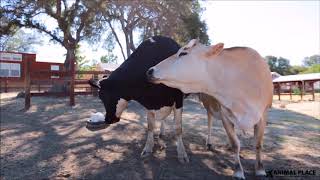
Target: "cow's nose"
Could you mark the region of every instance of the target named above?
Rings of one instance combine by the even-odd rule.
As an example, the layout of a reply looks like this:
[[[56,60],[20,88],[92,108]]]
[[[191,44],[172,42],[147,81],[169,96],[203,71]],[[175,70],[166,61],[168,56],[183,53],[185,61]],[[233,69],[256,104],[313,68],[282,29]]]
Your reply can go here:
[[[153,78],[153,74],[154,70],[152,67],[151,69],[149,69],[146,73],[148,79],[151,80]]]

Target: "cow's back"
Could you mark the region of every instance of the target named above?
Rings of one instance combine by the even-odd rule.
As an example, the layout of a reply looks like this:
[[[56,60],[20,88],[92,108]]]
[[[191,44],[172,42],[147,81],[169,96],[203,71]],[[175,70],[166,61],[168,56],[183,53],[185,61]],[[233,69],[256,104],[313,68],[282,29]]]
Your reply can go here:
[[[104,86],[109,86],[106,88],[111,88],[123,95],[127,97],[126,100],[136,100],[148,109],[158,109],[164,106],[172,106],[175,102],[177,107],[181,107],[183,99],[183,94],[180,90],[173,88],[168,87],[162,84],[154,84],[147,81],[146,74],[147,70],[153,66],[164,60],[168,57],[174,54],[179,50],[180,46],[173,40],[169,38],[160,36],[154,36],[151,40],[147,40],[140,44],[135,51],[131,54],[127,60],[123,63],[108,77],[108,81],[101,82],[100,86],[104,89]]]

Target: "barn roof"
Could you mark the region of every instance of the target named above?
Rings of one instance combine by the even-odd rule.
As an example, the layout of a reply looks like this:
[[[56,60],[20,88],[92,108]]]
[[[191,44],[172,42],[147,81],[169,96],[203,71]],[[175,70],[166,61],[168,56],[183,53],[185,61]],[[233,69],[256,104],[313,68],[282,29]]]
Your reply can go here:
[[[309,74],[301,74],[295,75],[281,76],[273,80],[273,82],[288,82],[299,81],[316,80],[320,80],[320,73],[311,73]]]

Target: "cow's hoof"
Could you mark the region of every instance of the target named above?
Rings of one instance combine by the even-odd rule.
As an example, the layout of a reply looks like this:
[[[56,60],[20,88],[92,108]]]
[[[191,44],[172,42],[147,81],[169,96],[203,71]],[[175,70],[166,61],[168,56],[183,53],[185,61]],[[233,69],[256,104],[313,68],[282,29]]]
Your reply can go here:
[[[144,150],[143,150],[141,154],[141,158],[145,158],[150,156],[152,153],[153,152],[148,152]]]
[[[264,169],[258,169],[260,170],[256,170],[255,173],[256,176],[266,176],[266,173]]]
[[[233,174],[233,177],[236,179],[245,179],[244,172],[239,170],[237,171]]]
[[[87,122],[86,124],[86,128],[91,131],[95,131],[107,128],[110,124],[106,124],[105,122]]]
[[[212,144],[206,144],[207,150],[209,151],[213,151],[214,149]]]

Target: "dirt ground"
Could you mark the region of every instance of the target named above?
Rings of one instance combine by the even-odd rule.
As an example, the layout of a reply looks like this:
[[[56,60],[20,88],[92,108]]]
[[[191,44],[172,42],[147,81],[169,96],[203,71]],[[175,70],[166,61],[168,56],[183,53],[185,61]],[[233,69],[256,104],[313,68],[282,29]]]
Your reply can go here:
[[[185,146],[191,162],[187,164],[180,164],[177,159],[172,116],[167,119],[167,124],[165,140],[167,147],[162,151],[156,141],[153,156],[144,159],[140,158],[140,153],[143,149],[146,138],[146,121],[144,108],[135,102],[131,102],[122,117],[121,121],[103,130],[91,132],[85,128],[85,122],[93,112],[104,112],[104,109],[98,98],[90,96],[76,96],[76,107],[69,107],[67,98],[53,98],[33,97],[31,110],[23,111],[24,99],[15,98],[16,93],[1,93],[1,179],[231,179],[233,166],[233,153],[228,150],[226,135],[220,120],[214,121],[213,130],[214,150],[210,151],[206,150],[205,143],[207,124],[205,111],[196,99],[186,99],[183,114],[183,137]],[[315,102],[307,101],[294,102],[284,101],[275,101],[273,107],[269,113],[269,119],[265,134],[265,140],[263,162],[267,170],[284,170],[288,169],[301,170],[316,170],[317,175],[320,176],[320,100]],[[254,167],[255,157],[253,131],[243,134],[239,132],[241,143],[241,159],[247,179],[259,179],[254,177]],[[274,179],[294,179],[291,177],[278,177]],[[308,177],[295,177],[295,179],[304,179]],[[318,178],[312,176],[313,180]]]

